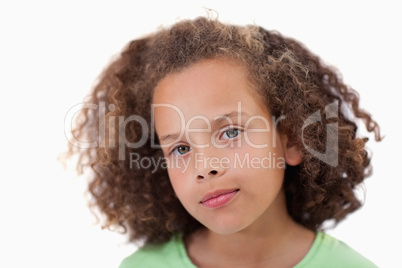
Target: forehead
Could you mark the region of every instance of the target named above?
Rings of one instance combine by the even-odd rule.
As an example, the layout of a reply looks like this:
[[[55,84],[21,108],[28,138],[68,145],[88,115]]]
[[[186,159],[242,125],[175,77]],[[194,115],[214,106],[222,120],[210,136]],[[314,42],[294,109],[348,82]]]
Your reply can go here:
[[[242,107],[249,110],[251,113],[258,108],[265,108],[254,89],[253,84],[249,81],[247,69],[241,64],[235,61],[220,59],[210,59],[196,63],[177,73],[169,74],[158,83],[153,98],[153,105],[164,104],[168,104],[173,106],[182,112],[185,119],[199,115],[211,117],[230,112],[237,109],[240,101]],[[168,112],[173,109],[164,109]],[[156,109],[154,115],[158,114]]]

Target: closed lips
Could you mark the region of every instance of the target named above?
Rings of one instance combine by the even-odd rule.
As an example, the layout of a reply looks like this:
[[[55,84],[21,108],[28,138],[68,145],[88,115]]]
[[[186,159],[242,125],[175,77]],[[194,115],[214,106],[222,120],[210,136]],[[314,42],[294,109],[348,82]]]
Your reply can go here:
[[[209,193],[204,196],[200,202],[201,203],[203,203],[209,200],[217,197],[221,195],[227,194],[239,191],[239,189],[230,189],[228,190],[220,190]]]

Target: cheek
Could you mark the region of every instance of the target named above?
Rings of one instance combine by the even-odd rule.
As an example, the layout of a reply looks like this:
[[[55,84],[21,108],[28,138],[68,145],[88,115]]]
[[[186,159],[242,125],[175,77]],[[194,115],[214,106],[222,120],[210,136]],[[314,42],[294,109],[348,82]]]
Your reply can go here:
[[[237,152],[243,164],[241,168],[237,167],[239,174],[243,174],[239,178],[243,187],[245,187],[252,193],[261,193],[256,196],[265,196],[269,199],[275,196],[282,186],[284,177],[284,170],[285,166],[283,152],[280,146],[273,147],[269,146],[266,148],[255,148],[251,145],[247,145],[238,150]]]
[[[275,152],[279,150],[281,150],[282,147],[281,142],[276,131],[270,131],[266,129],[252,129],[245,133],[244,140],[244,145],[248,147],[249,147],[250,150],[260,149],[262,149],[258,151],[269,150]],[[263,153],[267,153],[265,152],[260,152]]]
[[[277,173],[279,168],[279,170],[285,169],[284,153],[281,144],[277,142],[267,143],[272,140],[272,136],[263,135],[260,133],[254,133],[253,137],[253,141],[259,143],[251,143],[251,141],[243,140],[241,146],[233,149],[230,156],[231,162],[236,164],[231,168],[240,169],[240,171],[245,169],[251,174],[255,172],[258,173],[262,172],[271,173]],[[283,174],[283,171],[278,172]]]
[[[189,175],[184,172],[183,173],[183,169],[177,168],[168,168],[168,173],[170,181],[175,192],[180,201],[182,201],[182,202],[186,199],[186,195],[190,194],[190,182]]]
[[[264,148],[267,146],[271,147],[273,137],[271,137],[271,133],[265,131],[268,131],[266,130],[261,130],[265,132],[258,132],[256,131],[261,131],[256,129],[252,129],[245,133],[244,139],[245,143],[245,145],[249,146],[253,148]]]
[[[183,185],[179,183],[181,179],[180,176],[180,171],[178,169],[170,168],[168,170],[168,175],[173,188],[177,195],[177,192],[180,192],[180,185]]]

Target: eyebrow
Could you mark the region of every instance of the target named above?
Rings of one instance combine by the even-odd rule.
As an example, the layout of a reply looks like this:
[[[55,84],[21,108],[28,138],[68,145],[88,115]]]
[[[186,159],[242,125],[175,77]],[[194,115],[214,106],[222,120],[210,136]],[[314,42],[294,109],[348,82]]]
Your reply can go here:
[[[160,138],[160,142],[164,142],[168,140],[173,140],[178,139],[180,135],[177,133],[173,134],[171,134],[165,135]]]
[[[244,112],[240,112],[240,113],[236,111],[232,111],[232,112],[217,116],[213,118],[212,126],[213,125],[217,125],[221,123],[229,118],[231,118],[239,116],[246,117],[250,117],[250,115],[248,113]],[[168,140],[174,140],[179,138],[181,134],[177,133],[173,133],[175,134],[169,134],[161,136],[159,140],[161,141],[159,142],[165,142]]]
[[[228,118],[232,118],[238,116],[250,117],[250,115],[248,113],[244,112],[240,112],[240,113],[236,111],[232,111],[232,112],[221,115],[213,118],[214,120],[213,124],[218,124],[222,122],[223,121],[227,120]]]

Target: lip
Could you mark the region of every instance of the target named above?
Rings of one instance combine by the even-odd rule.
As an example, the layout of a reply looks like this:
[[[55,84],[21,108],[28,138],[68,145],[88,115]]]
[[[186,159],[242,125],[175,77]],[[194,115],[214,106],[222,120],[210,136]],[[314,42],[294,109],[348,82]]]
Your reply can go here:
[[[221,189],[223,190],[218,190],[208,193],[204,196],[200,202],[203,205],[210,208],[216,208],[224,205],[233,199],[237,194],[240,190],[238,189]]]

